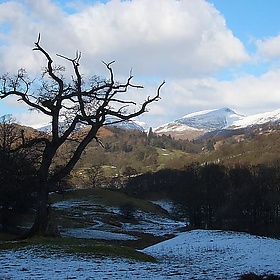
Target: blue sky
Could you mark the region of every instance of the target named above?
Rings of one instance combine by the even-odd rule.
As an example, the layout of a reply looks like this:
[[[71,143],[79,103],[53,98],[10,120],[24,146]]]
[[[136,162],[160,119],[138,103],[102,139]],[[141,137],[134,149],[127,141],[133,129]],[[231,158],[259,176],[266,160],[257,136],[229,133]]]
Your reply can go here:
[[[235,36],[238,36],[245,44],[251,38],[249,37],[262,38],[278,35],[280,28],[279,14],[280,2],[277,0],[215,0],[209,0],[209,2],[212,2],[225,18],[228,26],[233,32]]]
[[[265,39],[279,35],[280,31],[280,22],[279,17],[280,1],[276,0],[267,0],[269,1],[261,0],[210,0],[207,2],[213,3],[214,5],[224,17],[228,28],[232,31],[234,35],[240,39],[245,46],[247,51],[253,55],[256,51],[256,46],[254,41],[258,39]],[[246,71],[247,73],[251,73],[255,75],[259,75],[267,72],[270,66],[270,63],[266,61],[260,62],[259,60],[258,64],[254,64],[250,63],[246,65],[241,65],[239,71]],[[223,69],[221,77],[230,79],[230,73],[227,73],[227,69]]]
[[[100,1],[81,0],[77,1],[34,0],[14,1],[0,1],[0,70],[2,74],[8,71],[12,73],[23,67],[27,69],[31,76],[38,76],[45,61],[31,50],[39,32],[42,34],[42,44],[51,53],[74,54],[77,49],[83,53],[81,62],[83,73],[88,76],[95,74],[103,76],[107,74],[101,62],[116,60],[115,69],[118,79],[125,79],[132,67],[136,81],[144,85],[145,89],[142,94],[130,97],[141,103],[147,95],[152,95],[161,80],[166,80],[161,101],[151,106],[149,112],[138,121],[146,121],[150,126],[157,126],[195,111],[225,107],[229,107],[240,113],[248,115],[278,109],[280,105],[280,24],[279,16],[280,1],[276,0],[140,0],[122,1],[118,0]],[[44,117],[33,112],[29,113],[24,106],[13,99],[0,101],[0,115],[11,113],[22,123],[34,126],[38,126],[47,122]]]

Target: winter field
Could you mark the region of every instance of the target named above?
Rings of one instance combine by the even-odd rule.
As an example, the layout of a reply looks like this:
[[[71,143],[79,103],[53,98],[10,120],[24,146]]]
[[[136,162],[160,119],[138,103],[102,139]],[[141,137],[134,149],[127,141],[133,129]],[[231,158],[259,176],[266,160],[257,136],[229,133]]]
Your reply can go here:
[[[0,252],[0,279],[237,279],[241,274],[246,273],[253,272],[257,274],[271,274],[280,275],[280,240],[252,236],[247,234],[230,232],[199,230],[181,233],[176,237],[149,247],[142,251],[153,256],[158,260],[158,263],[143,262],[139,262],[132,260],[115,258],[85,257],[58,255],[54,252],[48,251],[38,248],[27,248],[14,251],[9,250]]]
[[[40,245],[32,245],[11,249],[0,249],[0,280],[26,279],[130,279],[239,279],[240,275],[247,273],[254,273],[259,275],[268,274],[280,275],[280,240],[241,233],[210,230],[196,230],[181,232],[183,223],[174,220],[153,215],[140,211],[136,212],[137,222],[123,222],[117,227],[104,223],[104,215],[117,215],[117,209],[113,207],[106,207],[106,212],[101,213],[98,207],[78,201],[60,201],[55,206],[61,211],[66,209],[74,215],[80,219],[81,215],[87,220],[91,217],[95,217],[94,225],[87,224],[80,228],[61,228],[62,236],[69,237],[82,238],[81,242],[88,239],[90,243],[94,240],[113,240],[118,243],[125,240],[129,242],[137,242],[137,233],[141,233],[156,236],[162,236],[172,233],[175,237],[145,248],[139,251],[155,258],[156,262],[145,262],[130,258],[89,253],[85,254],[66,253],[51,247]],[[93,214],[97,207],[99,216]]]

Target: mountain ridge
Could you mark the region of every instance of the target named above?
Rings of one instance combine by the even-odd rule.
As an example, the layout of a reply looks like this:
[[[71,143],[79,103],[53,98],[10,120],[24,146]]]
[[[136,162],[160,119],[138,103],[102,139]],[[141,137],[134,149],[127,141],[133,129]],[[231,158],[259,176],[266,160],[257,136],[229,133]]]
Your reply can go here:
[[[270,112],[260,113],[248,116],[236,113],[233,109],[226,107],[225,108],[208,110],[200,111],[188,114],[176,120],[155,128],[154,130],[155,134],[164,135],[162,134],[169,135],[176,139],[186,139],[190,140],[202,137],[202,136],[210,133],[212,135],[216,133],[222,134],[224,132],[228,134],[232,131],[234,133],[235,130],[242,129],[263,125],[269,123],[275,123],[280,122],[280,109],[275,110]]]
[[[127,130],[137,130],[144,131],[144,130],[143,126],[139,123],[135,121],[130,120],[120,121],[116,118],[115,118],[112,117],[107,119],[104,126],[111,126]],[[50,124],[43,126],[36,129],[39,131],[47,133],[51,131],[51,124]],[[63,131],[67,129],[69,125],[66,120],[65,122],[61,122],[59,125],[61,130]],[[76,132],[85,128],[86,126],[82,124],[77,124],[73,132]]]
[[[159,126],[152,129],[155,134],[160,135],[170,135],[173,139],[190,140],[211,137],[214,135],[222,135],[238,134],[238,131],[250,130],[254,127],[260,127],[269,123],[274,124],[280,123],[280,109],[272,111],[250,115],[249,117],[238,113],[229,107],[225,107],[218,109],[212,109],[194,112],[186,115],[178,119]],[[132,120],[121,122],[114,118],[108,118],[108,119],[105,125],[120,128],[126,130],[138,130],[143,132],[148,130],[149,125],[137,122]],[[46,133],[50,132],[51,126],[47,125],[35,129],[38,131]],[[61,122],[60,127],[61,131],[64,131],[67,127],[67,122]],[[85,128],[81,123],[73,132],[77,132]]]

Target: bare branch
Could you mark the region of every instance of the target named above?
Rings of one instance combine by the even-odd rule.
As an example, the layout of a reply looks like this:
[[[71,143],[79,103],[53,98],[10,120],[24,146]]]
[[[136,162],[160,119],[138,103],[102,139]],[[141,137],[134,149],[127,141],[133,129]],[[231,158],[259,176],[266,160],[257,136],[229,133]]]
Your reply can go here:
[[[60,54],[56,54],[57,56],[69,61],[78,66],[79,66],[79,62],[81,58],[81,52],[77,51],[76,52],[76,57],[73,59],[66,56]]]
[[[52,65],[53,61],[51,57],[47,51],[40,46],[40,41],[41,37],[39,32],[38,38],[36,43],[35,41],[35,46],[32,50],[39,51],[44,54],[44,55],[47,59],[47,69],[48,73],[52,79],[53,79],[58,83],[60,91],[61,94],[63,90],[63,81],[58,76],[54,74],[53,67]]]
[[[146,109],[149,104],[156,101],[160,100],[160,91],[163,86],[165,83],[165,81],[163,81],[160,85],[157,90],[157,94],[152,98],[148,97],[139,110],[133,113],[132,113],[125,115],[119,112],[120,111],[106,110],[106,114],[113,116],[114,116],[123,120],[128,120],[138,116],[146,112]]]
[[[40,32],[38,35],[37,42],[34,44],[39,45],[41,37],[41,36]]]
[[[46,144],[50,142],[48,138],[44,137],[39,137],[41,138],[34,138],[30,140],[27,141],[24,139],[23,143],[14,149],[13,150],[12,152],[16,152],[22,149],[34,147],[32,146],[42,143]]]

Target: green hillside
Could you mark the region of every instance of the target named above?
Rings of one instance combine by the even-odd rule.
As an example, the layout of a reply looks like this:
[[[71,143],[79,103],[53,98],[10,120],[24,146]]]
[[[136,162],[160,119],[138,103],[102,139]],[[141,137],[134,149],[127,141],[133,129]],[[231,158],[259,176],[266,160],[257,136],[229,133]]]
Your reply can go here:
[[[279,160],[280,142],[278,140],[280,136],[280,131],[276,129],[259,132],[259,131],[224,137],[214,137],[199,141],[177,140],[165,135],[161,136],[151,133],[146,133],[138,131],[125,130],[114,128],[100,130],[100,139],[102,146],[94,140],[87,148],[78,164],[73,172],[76,176],[79,172],[80,177],[87,176],[84,171],[98,167],[104,177],[119,177],[120,175],[129,176],[152,171],[153,172],[166,168],[173,169],[181,169],[190,164],[194,163],[219,163],[227,165],[243,165],[272,164]],[[82,184],[79,180],[75,184]]]

